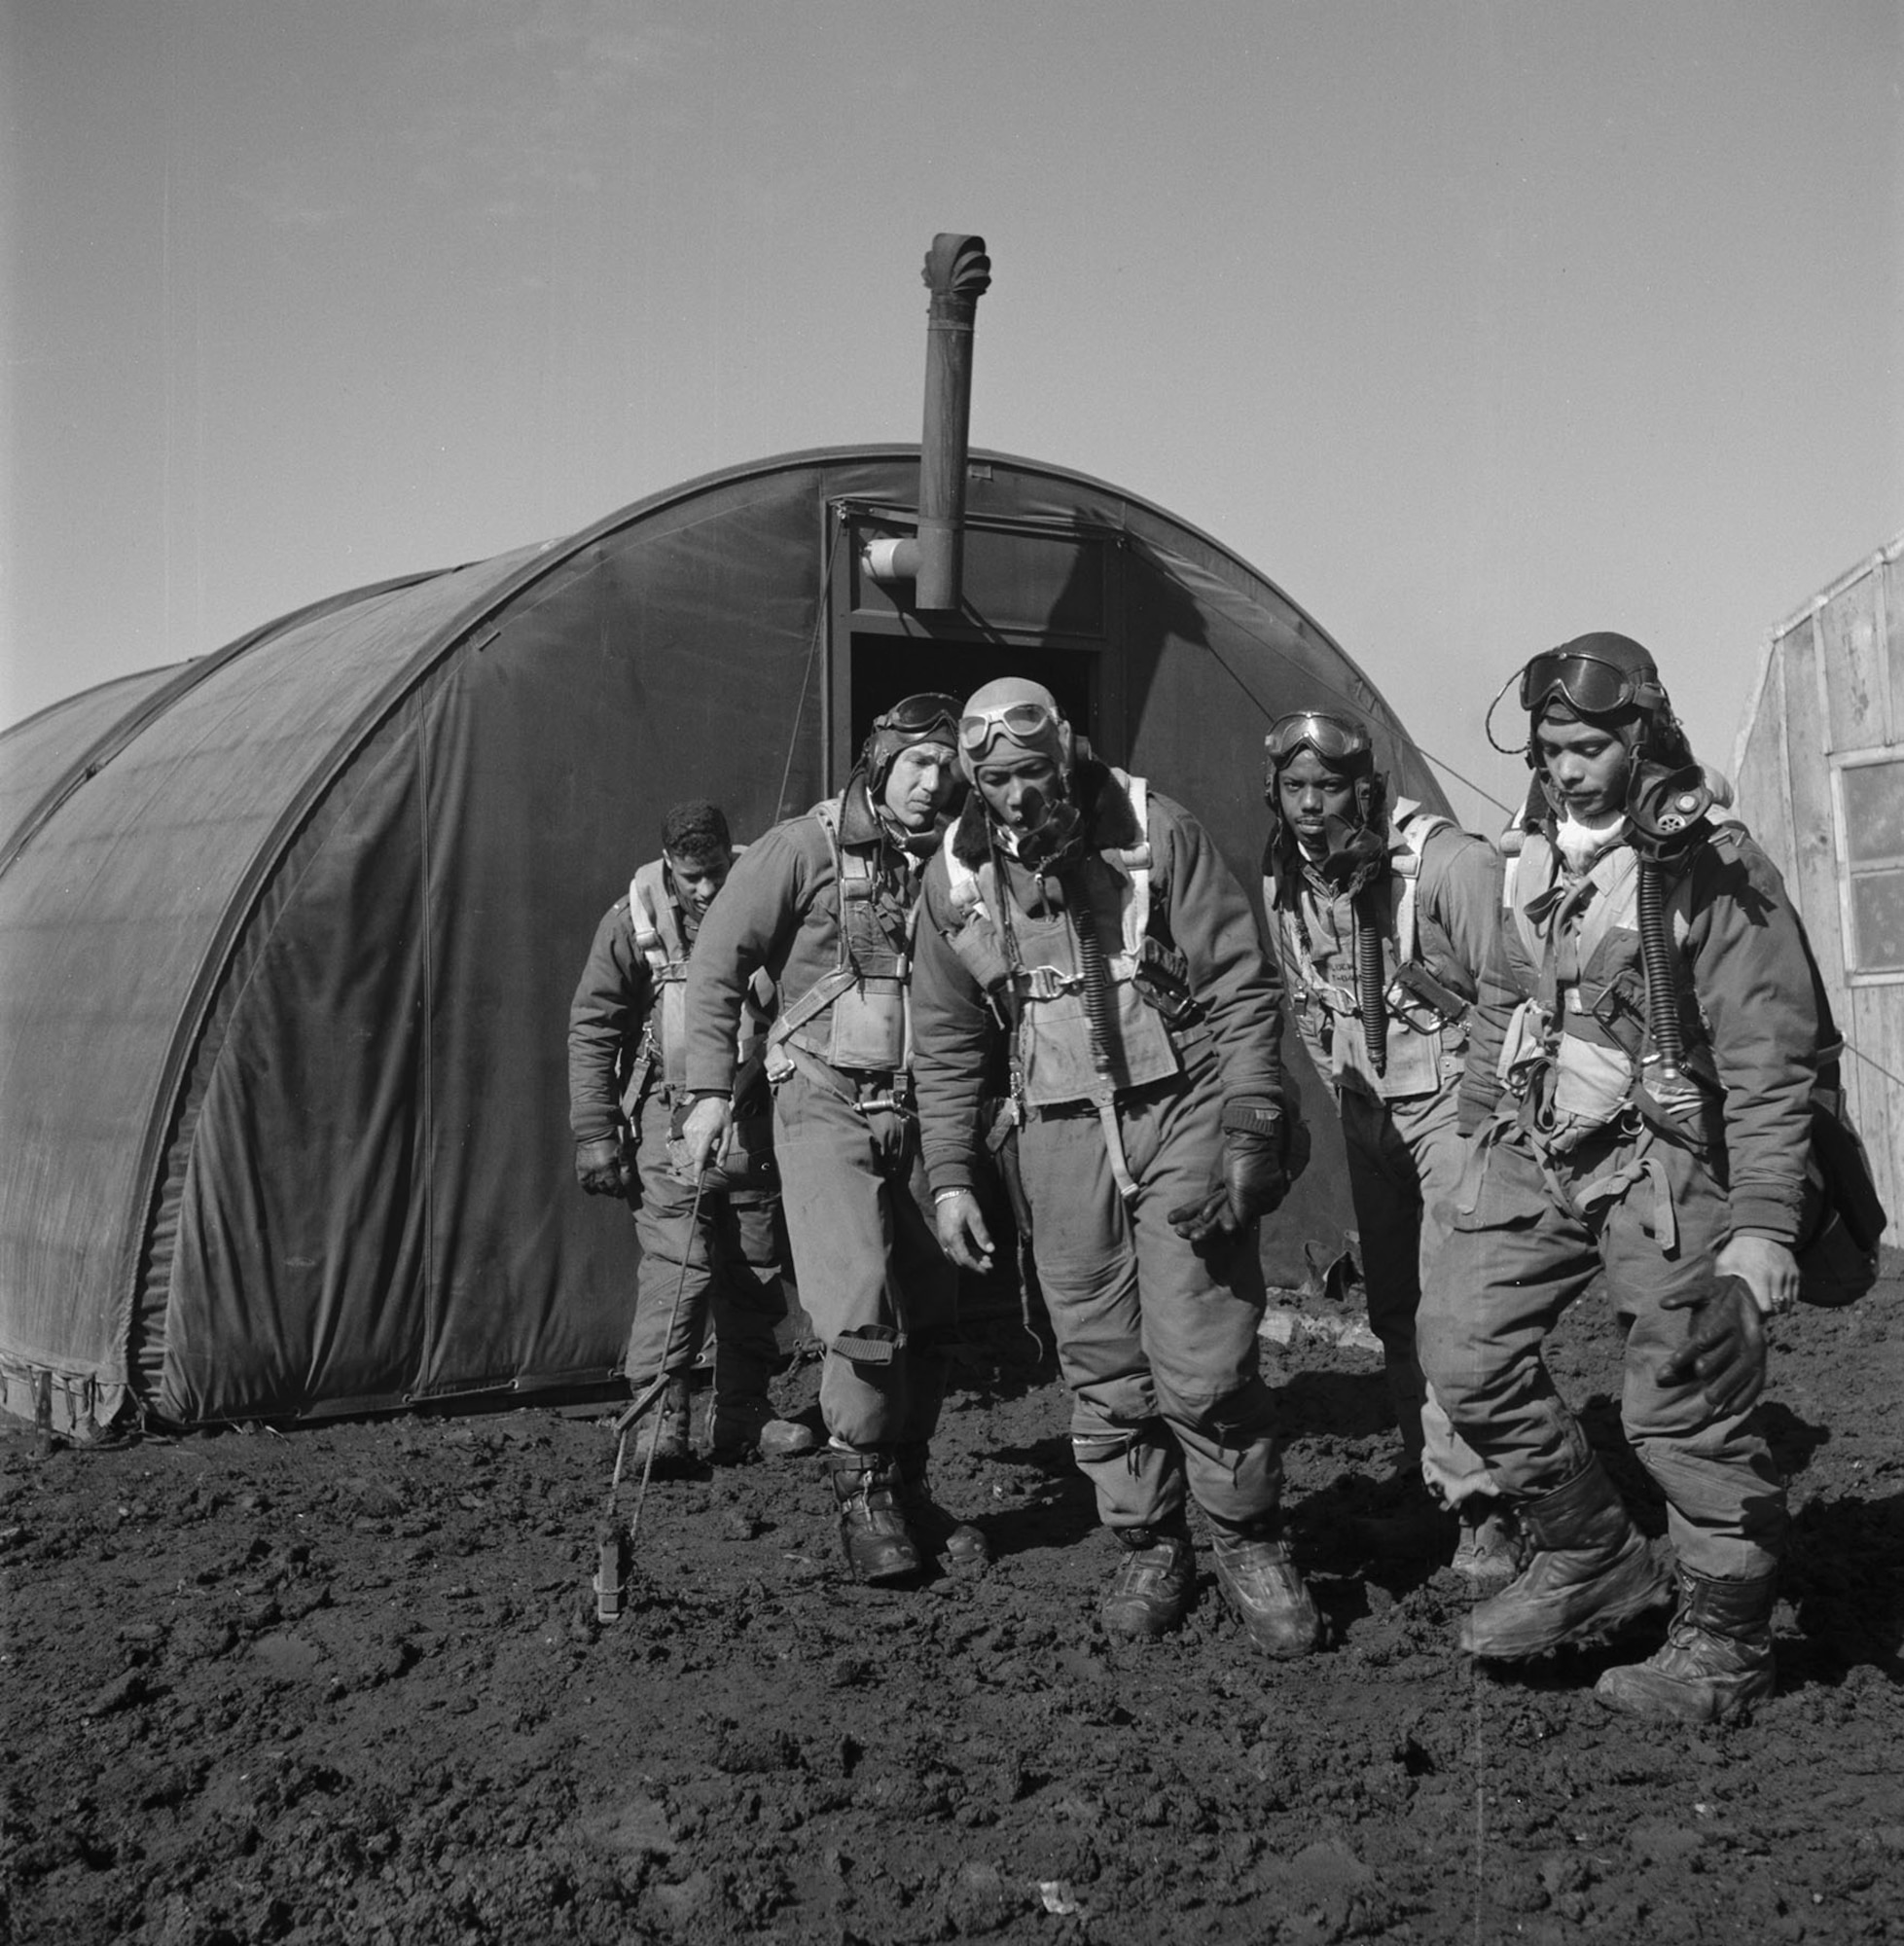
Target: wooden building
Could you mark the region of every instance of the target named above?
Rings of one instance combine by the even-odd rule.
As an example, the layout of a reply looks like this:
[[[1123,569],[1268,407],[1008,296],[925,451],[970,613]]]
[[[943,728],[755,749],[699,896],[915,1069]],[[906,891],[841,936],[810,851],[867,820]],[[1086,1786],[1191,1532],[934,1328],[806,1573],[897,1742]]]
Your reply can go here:
[[[1809,930],[1847,1049],[1844,1071],[1851,1114],[1868,1146],[1878,1189],[1895,1223],[1886,1243],[1898,1243],[1897,1218],[1904,1209],[1904,534],[1831,584],[1770,632],[1732,763],[1740,812],[1782,872]]]

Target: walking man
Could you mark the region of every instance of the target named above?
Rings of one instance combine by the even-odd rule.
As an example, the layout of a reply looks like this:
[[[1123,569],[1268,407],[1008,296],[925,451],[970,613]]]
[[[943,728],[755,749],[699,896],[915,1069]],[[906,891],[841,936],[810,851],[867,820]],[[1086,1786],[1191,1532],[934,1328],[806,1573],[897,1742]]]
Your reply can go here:
[[[1508,960],[1521,998],[1500,1063],[1510,1090],[1457,1197],[1445,1257],[1424,1301],[1420,1342],[1429,1379],[1454,1421],[1517,1505],[1529,1553],[1520,1577],[1466,1617],[1462,1645],[1481,1656],[1513,1661],[1607,1632],[1666,1603],[1674,1591],[1550,1378],[1540,1348],[1563,1312],[1601,1271],[1627,1330],[1622,1416],[1627,1437],[1665,1496],[1677,1571],[1676,1609],[1664,1646],[1646,1661],[1607,1671],[1596,1691],[1608,1706],[1648,1716],[1710,1722],[1738,1716],[1775,1685],[1771,1618],[1787,1518],[1784,1485],[1751,1409],[1765,1381],[1767,1322],[1791,1307],[1823,1018],[1806,939],[1777,871],[1740,827],[1709,818],[1710,795],[1648,651],[1626,636],[1597,632],[1531,659],[1518,679],[1534,781],[1508,882]]]
[[[1110,1634],[1161,1636],[1184,1617],[1195,1583],[1186,1503],[1194,1496],[1209,1524],[1219,1582],[1255,1642],[1273,1656],[1299,1657],[1316,1644],[1317,1613],[1281,1542],[1279,1455],[1257,1352],[1265,1292],[1257,1246],[1258,1220],[1278,1206],[1290,1180],[1291,1130],[1280,1088],[1277,992],[1245,897],[1206,833],[1188,812],[1139,779],[1082,756],[1051,693],[1031,682],[1006,678],[974,694],[958,720],[959,760],[975,793],[926,881],[914,996],[921,1123],[941,1242],[956,1263],[988,1268],[994,1247],[975,1196],[980,1097],[1001,1037],[1009,1053],[1016,1150],[1036,1265],[1072,1399],[1072,1452],[1121,1550],[1098,1613]]]
[[[884,1584],[916,1577],[930,1555],[974,1565],[987,1557],[984,1535],[932,1500],[926,1469],[956,1325],[956,1273],[939,1249],[925,1212],[910,1065],[908,996],[918,880],[961,787],[954,765],[956,700],[928,693],[908,698],[877,719],[844,793],[771,830],[742,857],[703,928],[687,986],[687,1085],[693,1103],[683,1132],[691,1164],[710,1153],[728,1124],[737,1027],[754,976],[763,968],[779,990],[779,1011],[768,1040],[774,1142],[786,1222],[804,1304],[825,1351],[820,1396],[844,1552],[860,1578]]]
[[[1433,1277],[1470,1137],[1489,1117],[1499,1090],[1494,1071],[1510,1001],[1499,967],[1501,864],[1493,847],[1404,798],[1390,807],[1366,725],[1347,715],[1311,709],[1282,716],[1267,736],[1270,834],[1265,855],[1264,901],[1296,1026],[1317,1072],[1333,1089],[1341,1116],[1371,1326],[1380,1341],[1409,1471],[1459,1514],[1460,1536],[1452,1565],[1477,1594],[1496,1593],[1519,1569],[1512,1537],[1489,1473],[1427,1393],[1416,1344],[1421,1292]]]
[[[726,818],[712,803],[695,799],[672,807],[663,823],[662,855],[637,870],[627,893],[601,919],[571,1005],[568,1037],[571,1118],[577,1180],[586,1193],[622,1197],[633,1207],[640,1252],[636,1299],[624,1365],[638,1395],[664,1373],[667,1384],[650,1413],[640,1451],[652,1444],[658,1469],[680,1469],[692,1459],[688,1377],[711,1322],[715,1344],[711,1451],[717,1459],[799,1454],[818,1444],[809,1428],[774,1416],[768,1384],[780,1359],[775,1331],[789,1314],[776,1235],[776,1196],[765,1126],[766,1091],[757,1071],[742,1095],[741,1131],[718,1180],[703,1184],[697,1212],[695,1176],[677,1170],[668,1146],[679,1134],[687,1052],[682,1032],[684,981],[700,928],[734,861]]]

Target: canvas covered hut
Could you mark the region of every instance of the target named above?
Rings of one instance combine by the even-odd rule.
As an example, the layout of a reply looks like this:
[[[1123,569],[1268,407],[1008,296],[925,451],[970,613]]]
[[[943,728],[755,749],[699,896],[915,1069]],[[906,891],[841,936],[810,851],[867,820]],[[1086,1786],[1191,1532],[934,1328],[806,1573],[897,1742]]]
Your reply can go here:
[[[1781,873],[1807,926],[1846,1051],[1842,1070],[1850,1115],[1863,1137],[1880,1200],[1889,1211],[1904,1210],[1904,534],[1834,581],[1770,632],[1736,745],[1733,763],[1739,811]]]
[[[0,748],[0,1403],[65,1428],[103,1424],[129,1405],[166,1423],[289,1418],[605,1386],[619,1367],[636,1247],[626,1211],[575,1190],[565,1102],[565,1011],[594,926],[681,797],[716,798],[743,839],[840,786],[874,714],[910,691],[966,691],[1007,669],[1046,681],[1104,756],[1154,777],[1205,820],[1246,884],[1261,855],[1263,730],[1284,707],[1336,701],[1369,717],[1396,790],[1443,806],[1426,765],[1364,675],[1321,628],[1237,555],[1149,502],[1060,468],[982,452],[969,459],[958,609],[929,614],[869,564],[917,525],[918,448],[812,450],[722,472],[653,496],[570,538],[323,601],[193,662],[105,684],[13,728]],[[1273,1279],[1295,1286],[1340,1251],[1350,1222],[1332,1112],[1305,1072],[1318,1159],[1265,1243]]]

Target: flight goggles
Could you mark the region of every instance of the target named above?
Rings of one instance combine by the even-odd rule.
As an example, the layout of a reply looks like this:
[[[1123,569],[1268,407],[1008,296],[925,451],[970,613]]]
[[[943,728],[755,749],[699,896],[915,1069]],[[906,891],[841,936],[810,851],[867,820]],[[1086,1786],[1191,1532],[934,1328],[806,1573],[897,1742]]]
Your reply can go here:
[[[1665,700],[1658,678],[1581,652],[1556,650],[1534,656],[1521,671],[1519,697],[1521,707],[1533,715],[1558,694],[1582,716],[1607,716],[1631,707],[1657,708]]]
[[[960,717],[958,724],[958,745],[969,757],[981,757],[994,739],[1002,735],[1021,744],[1033,745],[1055,739],[1063,718],[1048,704],[1032,702],[1017,702]]]
[[[1317,711],[1291,712],[1275,720],[1265,739],[1266,748],[1273,768],[1278,768],[1306,747],[1313,749],[1325,762],[1344,763],[1370,756],[1373,747],[1368,733],[1362,725]]]
[[[958,737],[960,701],[949,694],[928,692],[908,697],[875,719],[872,728],[873,736],[891,735],[907,742],[933,741],[953,747]]]

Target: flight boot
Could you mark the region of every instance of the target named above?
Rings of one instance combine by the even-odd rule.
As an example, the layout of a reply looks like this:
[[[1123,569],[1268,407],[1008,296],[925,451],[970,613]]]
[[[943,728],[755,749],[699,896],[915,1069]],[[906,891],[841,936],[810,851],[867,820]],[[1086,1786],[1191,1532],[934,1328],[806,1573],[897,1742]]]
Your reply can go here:
[[[1218,1583],[1255,1646],[1278,1660],[1300,1658],[1318,1645],[1321,1624],[1314,1604],[1278,1533],[1229,1532],[1212,1521],[1212,1550]]]
[[[690,1469],[693,1462],[689,1384],[685,1376],[668,1377],[661,1393],[648,1411],[635,1453],[636,1463],[660,1477],[675,1476]]]
[[[899,1498],[906,1525],[927,1554],[945,1561],[952,1568],[981,1568],[990,1561],[989,1542],[978,1526],[962,1521],[933,1498],[929,1477],[929,1447],[921,1441],[898,1445],[894,1450],[899,1478]]]
[[[777,1418],[768,1397],[762,1395],[719,1402],[714,1409],[709,1436],[709,1458],[718,1463],[733,1464],[751,1458],[775,1459],[804,1457],[818,1449],[818,1436],[806,1423]]]
[[[1525,1568],[1502,1591],[1476,1604],[1460,1627],[1460,1646],[1472,1655],[1498,1660],[1520,1660],[1564,1644],[1604,1635],[1670,1600],[1670,1578],[1630,1518],[1613,1485],[1597,1458],[1563,1486],[1520,1506],[1519,1517],[1527,1548]]]
[[[1680,1602],[1664,1646],[1645,1662],[1607,1670],[1594,1692],[1606,1706],[1640,1716],[1704,1724],[1733,1721],[1775,1689],[1775,1663],[1770,1618],[1776,1597],[1776,1574],[1749,1580],[1724,1580],[1698,1575],[1679,1568]]]
[[[1099,1604],[1099,1620],[1108,1635],[1128,1639],[1155,1639],[1179,1626],[1189,1608],[1195,1580],[1194,1552],[1187,1529],[1180,1521],[1168,1527],[1138,1527],[1115,1531],[1122,1556]]]
[[[1505,1590],[1522,1571],[1523,1549],[1515,1516],[1496,1497],[1478,1496],[1463,1502],[1458,1510],[1460,1535],[1450,1567],[1466,1584],[1472,1600],[1484,1601]]]
[[[889,1448],[860,1450],[834,1445],[823,1456],[839,1510],[840,1538],[847,1561],[859,1580],[879,1584],[906,1581],[918,1575],[922,1565],[919,1550],[901,1510],[899,1472]]]

